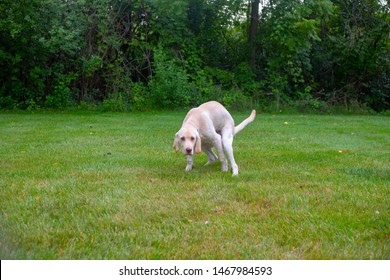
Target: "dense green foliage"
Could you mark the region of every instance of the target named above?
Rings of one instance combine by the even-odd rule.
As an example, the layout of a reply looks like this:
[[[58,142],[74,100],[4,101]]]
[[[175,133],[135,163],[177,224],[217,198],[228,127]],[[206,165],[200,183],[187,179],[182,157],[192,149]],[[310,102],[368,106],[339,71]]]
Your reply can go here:
[[[335,104],[348,108],[358,105],[380,111],[390,109],[390,46],[389,42],[390,18],[388,2],[376,0],[272,0],[267,1],[213,0],[1,0],[0,5],[0,109],[66,108],[70,106],[100,103],[107,110],[126,111],[156,108],[169,109],[192,106],[210,99],[217,99],[229,106],[256,103],[258,107],[278,109],[282,105],[323,110]]]

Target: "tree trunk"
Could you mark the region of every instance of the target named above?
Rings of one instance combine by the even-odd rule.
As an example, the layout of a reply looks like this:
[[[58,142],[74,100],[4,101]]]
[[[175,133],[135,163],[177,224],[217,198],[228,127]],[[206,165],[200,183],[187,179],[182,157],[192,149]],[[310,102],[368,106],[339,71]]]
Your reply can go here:
[[[260,0],[252,0],[250,4],[251,9],[250,10],[250,24],[248,36],[248,41],[250,49],[250,52],[249,63],[253,70],[255,66],[256,51],[255,38],[257,32],[259,20],[259,4]]]

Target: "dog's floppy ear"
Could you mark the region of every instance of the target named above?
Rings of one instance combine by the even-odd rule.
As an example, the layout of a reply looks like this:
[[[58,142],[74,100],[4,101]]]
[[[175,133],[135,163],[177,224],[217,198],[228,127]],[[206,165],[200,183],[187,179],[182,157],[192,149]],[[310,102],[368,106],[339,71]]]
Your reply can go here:
[[[201,152],[202,151],[201,148],[201,139],[198,133],[196,137],[195,149],[195,153],[197,153],[197,154]]]
[[[176,133],[175,136],[173,144],[173,148],[175,151],[176,152],[180,151],[179,150],[179,133]]]

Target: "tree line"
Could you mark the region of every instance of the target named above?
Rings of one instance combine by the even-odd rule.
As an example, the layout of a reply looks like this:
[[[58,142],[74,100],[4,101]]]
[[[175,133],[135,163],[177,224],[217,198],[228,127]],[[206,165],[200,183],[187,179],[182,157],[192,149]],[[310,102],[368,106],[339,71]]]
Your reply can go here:
[[[0,5],[0,109],[64,108],[97,104],[108,110],[121,111],[160,109],[174,109],[194,106],[209,99],[219,100],[229,107],[236,107],[256,104],[260,108],[276,110],[286,105],[297,109],[326,110],[336,105],[347,109],[356,106],[378,111],[390,110],[390,18],[388,1],[380,0],[148,0],[1,0]]]

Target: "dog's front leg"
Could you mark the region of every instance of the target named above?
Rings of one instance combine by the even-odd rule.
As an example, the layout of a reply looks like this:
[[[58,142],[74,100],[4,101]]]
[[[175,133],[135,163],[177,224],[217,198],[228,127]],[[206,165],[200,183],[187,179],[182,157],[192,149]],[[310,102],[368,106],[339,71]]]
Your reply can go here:
[[[187,155],[187,164],[185,169],[186,171],[190,171],[192,170],[193,162],[194,155]]]

